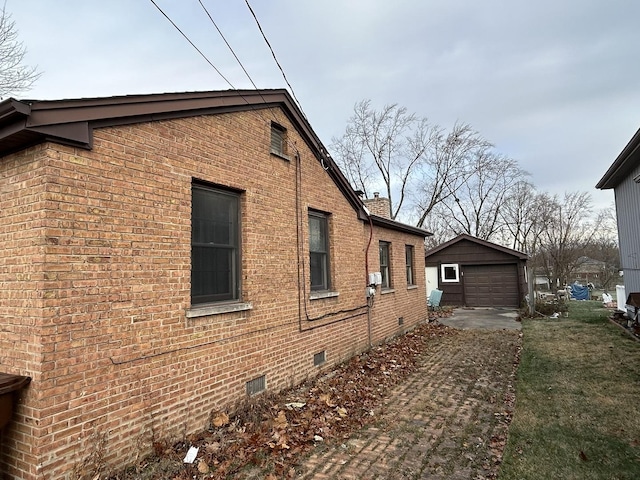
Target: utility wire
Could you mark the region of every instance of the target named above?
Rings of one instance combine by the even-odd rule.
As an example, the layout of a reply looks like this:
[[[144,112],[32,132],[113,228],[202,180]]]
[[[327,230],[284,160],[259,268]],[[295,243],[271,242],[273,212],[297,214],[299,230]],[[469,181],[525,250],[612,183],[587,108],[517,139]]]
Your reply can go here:
[[[209,59],[191,40],[171,19],[156,3],[154,0],[149,0],[160,12],[173,26],[192,46],[205,60],[218,74],[221,78],[225,80],[228,85],[234,90],[238,90],[235,87],[220,71]]]
[[[225,43],[242,69],[249,80],[255,89],[258,90],[258,88],[254,82],[246,69],[225,37],[222,32],[201,0],[198,0],[201,6]]]
[[[271,53],[278,67],[281,72],[284,79],[290,90],[292,95],[305,119],[307,118],[303,110],[300,102],[296,96],[292,86],[288,80],[284,71],[284,70],[278,60],[272,47],[265,34],[257,17],[248,0],[244,0],[257,25],[259,30]]]

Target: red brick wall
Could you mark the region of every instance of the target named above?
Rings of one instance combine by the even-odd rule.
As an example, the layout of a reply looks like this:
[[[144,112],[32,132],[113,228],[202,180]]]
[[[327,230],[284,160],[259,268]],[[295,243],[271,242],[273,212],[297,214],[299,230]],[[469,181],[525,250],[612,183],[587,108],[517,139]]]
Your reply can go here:
[[[32,376],[35,382],[39,379],[40,359],[42,349],[37,332],[37,327],[46,313],[42,304],[47,292],[42,288],[46,279],[43,267],[44,258],[46,221],[44,213],[46,206],[46,186],[43,178],[46,165],[46,153],[43,148],[37,147],[0,161],[0,364],[0,370],[5,373]],[[36,457],[29,448],[38,420],[38,412],[32,406],[37,396],[28,389],[15,394],[17,405],[12,428],[6,427],[1,437],[4,444],[17,446],[18,451],[0,447],[0,462],[12,464],[14,470],[33,471],[31,465],[35,465]]]
[[[1,213],[2,238],[15,246],[0,255],[0,279],[10,286],[1,293],[9,308],[2,311],[2,345],[12,344],[15,351],[2,368],[34,376],[5,439],[3,467],[19,478],[64,478],[96,449],[104,449],[108,468],[131,463],[150,449],[152,439],[178,438],[205,427],[211,411],[227,407],[244,395],[246,382],[265,374],[268,389],[276,390],[298,383],[322,370],[313,365],[313,354],[326,349],[326,368],[368,347],[364,255],[370,227],[357,219],[356,214],[280,110],[181,119],[96,130],[92,151],[51,144],[0,160],[3,206],[7,203],[16,213]],[[252,304],[251,310],[190,318],[190,211],[192,178],[244,191],[241,196],[242,301]],[[371,319],[376,343],[426,318],[422,238],[375,230],[394,245],[392,257],[395,293],[377,296]],[[330,245],[332,286],[339,296],[311,301],[308,286],[308,207],[330,213]],[[290,162],[269,153],[270,121],[275,119],[288,130]],[[415,242],[416,278],[421,286],[411,290],[401,287],[404,276],[404,243]],[[359,307],[358,315],[342,313],[311,322],[306,319]],[[377,270],[378,248],[374,238],[368,255]],[[31,204],[22,223],[18,222],[23,202]],[[293,143],[300,152],[300,163],[295,162]],[[404,326],[398,327],[398,316],[404,316]],[[303,286],[299,303],[299,280]]]
[[[379,241],[389,242],[391,289],[382,290],[380,286],[377,287],[372,312],[374,339],[387,339],[404,332],[426,318],[425,304],[426,300],[424,253],[424,242],[422,238],[411,236],[387,229],[375,227],[369,257],[370,270],[375,271],[380,271],[379,252]],[[413,274],[414,285],[408,285],[406,275],[406,264],[405,257],[406,245],[412,245],[414,251]],[[402,324],[398,321],[402,316]]]

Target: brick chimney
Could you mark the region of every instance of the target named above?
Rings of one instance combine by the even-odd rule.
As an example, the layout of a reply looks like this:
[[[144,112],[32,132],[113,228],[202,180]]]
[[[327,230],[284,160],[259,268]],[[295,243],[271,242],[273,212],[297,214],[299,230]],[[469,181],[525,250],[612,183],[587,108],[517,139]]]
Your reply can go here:
[[[369,210],[372,214],[389,219],[391,219],[390,202],[388,198],[380,197],[379,192],[374,192],[374,199],[367,199],[363,200],[365,205]]]

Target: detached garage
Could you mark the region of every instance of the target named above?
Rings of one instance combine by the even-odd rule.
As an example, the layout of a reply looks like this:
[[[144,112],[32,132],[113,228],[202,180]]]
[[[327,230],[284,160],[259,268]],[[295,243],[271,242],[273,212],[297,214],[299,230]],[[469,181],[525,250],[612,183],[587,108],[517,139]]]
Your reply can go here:
[[[425,269],[428,289],[437,288],[443,291],[442,305],[479,307],[506,307],[519,308],[527,292],[526,271],[527,254],[467,235],[463,234],[425,253]]]

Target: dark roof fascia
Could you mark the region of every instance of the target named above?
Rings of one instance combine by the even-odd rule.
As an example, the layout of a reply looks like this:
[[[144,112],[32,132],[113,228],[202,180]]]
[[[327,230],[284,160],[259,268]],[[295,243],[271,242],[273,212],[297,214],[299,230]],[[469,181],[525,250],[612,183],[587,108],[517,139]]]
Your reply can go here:
[[[0,123],[10,123],[22,119],[26,119],[29,115],[31,111],[29,105],[12,98],[0,102]]]
[[[310,147],[317,159],[358,214],[360,220],[366,220],[367,216],[362,202],[335,163],[301,111],[284,88],[264,90],[235,90],[134,95],[108,97],[58,100],[21,100],[9,99],[0,103],[0,156],[20,150],[42,142],[49,141],[90,149],[93,142],[93,130],[97,128],[187,117],[280,107]]]
[[[413,235],[419,236],[423,238],[434,235],[433,234],[425,230],[399,222],[375,215],[371,214],[370,217],[373,225]]]
[[[94,128],[138,123],[142,122],[248,110],[260,110],[280,106],[313,147],[317,138],[304,118],[284,89],[277,90],[192,92],[172,94],[158,94],[64,100],[42,101],[35,100],[19,101],[12,99],[0,103],[0,127],[16,123],[24,130],[42,134],[43,142],[50,131],[75,132],[67,137],[61,136],[57,140],[75,143],[90,149],[92,134]],[[84,126],[88,132],[78,136],[75,128],[64,127],[60,130],[52,127],[63,125],[75,125]],[[5,140],[6,136],[0,136],[0,140]]]
[[[430,250],[425,253],[425,258],[433,255],[463,240],[467,240],[480,245],[515,256],[522,260],[526,260],[530,257],[528,254],[493,243],[467,234],[461,234],[456,237]]]
[[[640,162],[640,128],[634,135],[607,171],[596,185],[597,189],[609,189],[614,188],[622,182],[633,168]]]

